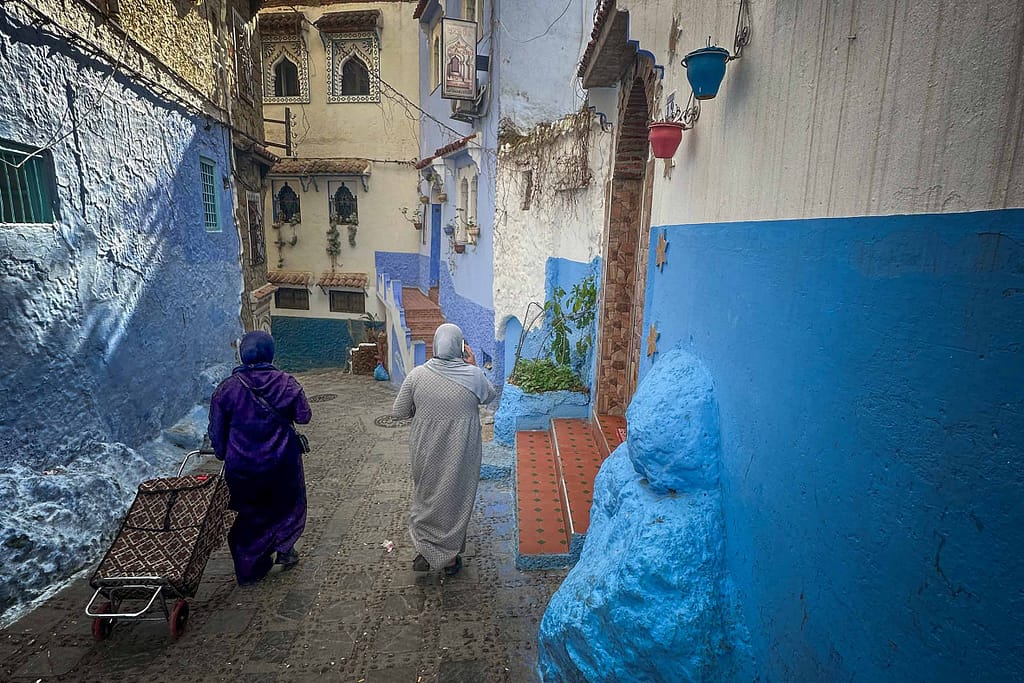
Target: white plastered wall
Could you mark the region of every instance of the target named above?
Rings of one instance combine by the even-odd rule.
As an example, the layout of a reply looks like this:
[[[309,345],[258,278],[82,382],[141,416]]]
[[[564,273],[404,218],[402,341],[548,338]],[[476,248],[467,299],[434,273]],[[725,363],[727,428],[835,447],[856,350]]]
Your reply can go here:
[[[1020,64],[1024,41],[1024,13],[1018,0],[989,0],[967,3],[954,0],[875,0],[837,3],[751,0],[752,39],[741,60],[730,62],[718,98],[704,102],[696,129],[685,133],[671,178],[656,177],[652,224],[979,210],[1024,206],[1024,71]],[[666,67],[658,116],[669,92],[683,105],[690,91],[680,59],[689,51],[705,45],[708,37],[731,51],[739,0],[622,0],[617,4],[630,12],[630,36]],[[682,27],[675,56],[667,52],[673,15]]]
[[[601,255],[606,206],[606,182],[610,174],[610,153],[612,133],[602,131],[595,119],[590,137],[590,159],[591,179],[587,188],[558,192],[549,187],[539,188],[528,209],[523,208],[527,166],[522,166],[506,155],[499,156],[495,224],[494,279],[495,332],[498,339],[504,338],[505,323],[512,316],[522,319],[528,303],[534,301],[543,304],[545,300],[545,272],[547,260],[552,257],[587,263]],[[567,152],[571,140],[563,135],[550,149],[550,159],[555,160]]]

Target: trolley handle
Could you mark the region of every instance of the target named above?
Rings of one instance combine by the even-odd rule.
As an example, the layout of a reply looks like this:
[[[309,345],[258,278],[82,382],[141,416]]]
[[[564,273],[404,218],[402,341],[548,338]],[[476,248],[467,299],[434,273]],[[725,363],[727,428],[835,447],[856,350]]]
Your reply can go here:
[[[203,456],[215,456],[215,452],[212,446],[209,435],[205,434],[199,449],[190,451],[185,455],[178,469],[177,476],[182,476],[188,461],[194,457],[201,461]],[[223,472],[223,465],[220,471]]]

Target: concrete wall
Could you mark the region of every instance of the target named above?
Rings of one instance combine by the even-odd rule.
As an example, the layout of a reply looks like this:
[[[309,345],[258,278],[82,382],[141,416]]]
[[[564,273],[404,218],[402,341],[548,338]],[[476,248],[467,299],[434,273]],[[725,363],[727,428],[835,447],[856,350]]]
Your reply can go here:
[[[1024,656],[1016,637],[1024,625],[1024,603],[1019,590],[1024,570],[1014,549],[1024,541],[1018,456],[1024,443],[1020,381],[1023,376],[1024,300],[1024,210],[975,213],[668,226],[668,263],[660,274],[651,263],[644,329],[656,325],[659,353],[681,343],[705,363],[715,383],[721,414],[723,488],[729,568],[739,590],[762,678],[773,680],[1018,680],[1024,672]],[[642,378],[651,371],[651,359],[643,357]]]
[[[671,348],[691,353],[709,373],[720,409],[722,502],[726,569],[750,632],[752,666],[742,680],[1018,680],[1024,673],[1024,654],[1014,637],[1023,627],[1020,590],[1024,569],[1012,550],[1021,544],[1021,478],[1015,463],[1024,435],[1019,386],[1024,370],[1019,341],[1024,333],[1022,244],[1024,168],[1020,153],[1024,112],[1024,18],[1017,2],[872,2],[750,2],[752,42],[729,68],[718,98],[704,102],[697,127],[685,133],[669,177],[655,176],[643,332],[656,328],[657,354],[641,357],[641,388]],[[629,10],[630,39],[667,66],[652,111],[659,112],[672,91],[681,106],[690,92],[679,59],[708,39],[731,48],[738,3],[688,0],[621,0],[616,6]],[[664,417],[663,407],[633,402],[648,425]],[[682,26],[675,55],[668,51],[673,17]],[[656,266],[658,236],[668,240],[664,270]],[[637,526],[618,535],[639,539],[644,530]],[[637,413],[630,407],[630,439]],[[614,610],[604,628],[615,629]]]
[[[275,356],[275,366],[290,372],[298,372],[318,368],[332,368],[345,367],[349,361],[349,350],[361,343],[376,343],[377,324],[369,324],[361,320],[290,317],[274,315],[272,321],[275,346],[278,350]]]
[[[343,3],[296,7],[304,14],[301,36],[308,54],[309,103],[265,104],[266,117],[283,120],[285,107],[291,110],[293,156],[300,158],[368,158],[372,165],[366,191],[356,176],[270,176],[276,190],[286,180],[301,198],[301,224],[274,229],[273,197],[268,191],[265,212],[268,261],[271,269],[311,272],[316,277],[333,268],[327,249],[331,192],[343,181],[358,199],[358,224],[354,247],[350,244],[347,226],[339,226],[341,252],[335,266],[335,271],[367,273],[366,310],[383,320],[384,308],[376,293],[375,252],[382,250],[415,253],[420,249],[421,236],[403,216],[400,209],[415,210],[418,206],[417,174],[412,164],[418,153],[419,115],[415,108],[395,94],[396,90],[414,104],[418,102],[418,52],[415,22],[410,18],[411,8],[406,3],[370,2],[357,4]],[[379,36],[381,93],[380,102],[328,103],[328,57],[321,35],[312,25],[326,12],[363,10],[378,9],[381,13]],[[312,286],[309,311],[273,308],[275,317],[303,317],[338,321],[358,318],[362,315],[329,311],[329,293]],[[284,143],[284,126],[268,125],[268,139]],[[301,344],[287,352],[305,357],[309,345]],[[274,244],[280,234],[286,243],[298,236],[296,246]],[[321,365],[334,356],[328,353],[315,364]],[[268,9],[262,15],[290,10]],[[315,322],[316,330],[325,325]]]
[[[327,252],[331,194],[343,181],[358,201],[358,221],[354,247],[349,241],[349,232],[345,225],[338,226],[341,253],[337,257],[337,272],[365,272],[368,276],[366,310],[381,318],[383,311],[378,304],[375,289],[375,256],[378,251],[399,251],[415,256],[419,234],[398,210],[400,206],[412,206],[416,203],[413,184],[409,182],[411,167],[401,167],[389,164],[373,164],[366,192],[358,178],[321,176],[300,178],[292,176],[270,176],[268,180],[278,191],[285,181],[299,196],[301,207],[301,222],[293,226],[288,224],[275,228],[268,221],[266,233],[270,269],[311,272],[316,277],[331,269],[331,260]],[[313,286],[309,292],[310,310],[306,311],[274,308],[274,315],[331,318],[359,318],[361,314],[334,313],[329,310],[329,295]],[[267,192],[266,216],[273,216],[271,192]],[[281,247],[274,244],[279,237],[287,244]],[[298,238],[294,247],[288,244],[293,237]]]
[[[577,87],[576,71],[578,57],[582,52],[591,31],[595,3],[591,0],[577,0],[537,4],[504,0],[497,2],[501,25],[493,28],[500,50],[502,75],[498,88],[501,116],[518,129],[525,131],[540,123],[552,122],[578,110],[584,101],[584,92]]]
[[[11,8],[0,17],[0,78],[17,97],[0,98],[0,138],[37,147],[52,143],[57,215],[52,225],[0,225],[0,393],[6,398],[0,422],[0,487],[10,495],[0,531],[3,539],[26,536],[19,546],[26,551],[9,562],[19,576],[0,575],[0,610],[93,559],[140,479],[163,471],[169,464],[150,454],[133,452],[186,414],[209,393],[211,378],[201,376],[210,366],[233,363],[232,343],[240,335],[239,312],[242,281],[231,194],[222,181],[230,175],[228,131],[151,94],[120,74],[110,77],[111,66],[79,52],[63,39],[25,27],[21,13]],[[200,155],[214,161],[221,228],[216,232],[205,231],[199,170]],[[43,471],[69,474],[44,479]],[[97,487],[97,475],[108,482]]]
[[[657,179],[652,224],[715,222],[754,219],[960,211],[1024,205],[1024,106],[1024,72],[1019,68],[1024,50],[1024,18],[1016,1],[992,0],[967,4],[950,0],[823,3],[805,0],[800,2],[751,2],[752,38],[741,59],[730,63],[718,97],[704,103],[696,129],[684,133],[671,180]],[[708,37],[731,50],[736,20],[736,2],[682,0],[622,0],[618,7],[630,10],[630,35],[666,65],[660,109],[673,90],[681,107],[689,93],[681,56],[705,44]],[[668,31],[673,15],[682,18],[676,55],[668,60]]]
[[[546,291],[547,269],[551,258],[588,263],[601,255],[601,241],[606,208],[605,183],[609,175],[611,134],[602,131],[596,120],[592,121],[588,144],[588,182],[584,187],[558,190],[565,180],[559,163],[578,154],[575,147],[580,141],[564,120],[551,127],[533,130],[531,136],[514,147],[506,147],[499,157],[495,231],[494,282],[495,332],[499,339],[505,337],[504,326],[510,317],[518,317],[521,323],[528,303],[534,301],[543,304],[550,292]],[[528,183],[531,190],[528,204],[526,195]],[[543,163],[538,163],[537,154],[543,157]],[[574,162],[571,168],[580,168],[580,164]]]
[[[416,157],[419,133],[418,112],[395,96],[394,89],[417,105],[419,57],[416,22],[411,19],[411,8],[407,3],[390,2],[326,3],[309,6],[299,3],[295,8],[303,12],[302,38],[308,53],[310,95],[308,103],[266,104],[263,109],[267,118],[282,119],[285,107],[290,108],[295,120],[293,131],[293,156],[308,158],[354,157],[410,161]],[[360,11],[371,9],[380,10],[380,79],[393,88],[382,87],[380,102],[366,103],[328,103],[329,74],[327,53],[320,32],[313,25],[325,12]],[[410,195],[417,183],[411,168],[408,174],[393,190],[400,205],[413,207],[417,195]],[[284,143],[284,127],[275,124],[268,127],[268,139]],[[271,13],[291,10],[272,9],[263,11],[264,16]]]

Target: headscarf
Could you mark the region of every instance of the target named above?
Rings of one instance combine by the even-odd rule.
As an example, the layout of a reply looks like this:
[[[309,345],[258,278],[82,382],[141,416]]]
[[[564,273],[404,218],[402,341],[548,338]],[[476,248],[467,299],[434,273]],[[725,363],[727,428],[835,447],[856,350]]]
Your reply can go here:
[[[257,369],[274,367],[272,363],[275,351],[274,342],[270,334],[262,331],[253,331],[244,335],[239,346],[239,353],[242,364],[234,371],[250,368]]]
[[[457,325],[446,323],[438,327],[434,338],[433,347],[434,357],[424,365],[427,369],[456,383],[473,393],[482,402],[486,400],[490,392],[490,386],[488,380],[480,369],[465,362],[462,355],[464,337],[462,331]]]

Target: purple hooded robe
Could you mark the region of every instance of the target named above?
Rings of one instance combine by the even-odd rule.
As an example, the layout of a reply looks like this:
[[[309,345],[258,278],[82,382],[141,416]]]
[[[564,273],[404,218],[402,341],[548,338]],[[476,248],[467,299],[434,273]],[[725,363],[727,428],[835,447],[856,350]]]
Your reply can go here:
[[[285,419],[304,425],[311,420],[311,410],[301,387],[294,377],[271,366],[274,351],[272,338],[264,332],[252,332],[244,336],[239,350],[243,364],[218,386],[211,400],[209,434],[216,457],[225,461],[225,476],[231,497],[230,508],[239,513],[227,537],[238,581],[242,585],[255,582],[266,576],[273,565],[272,553],[288,554],[304,530],[306,515],[306,493],[300,445],[292,430],[258,401],[240,379],[250,386]]]

